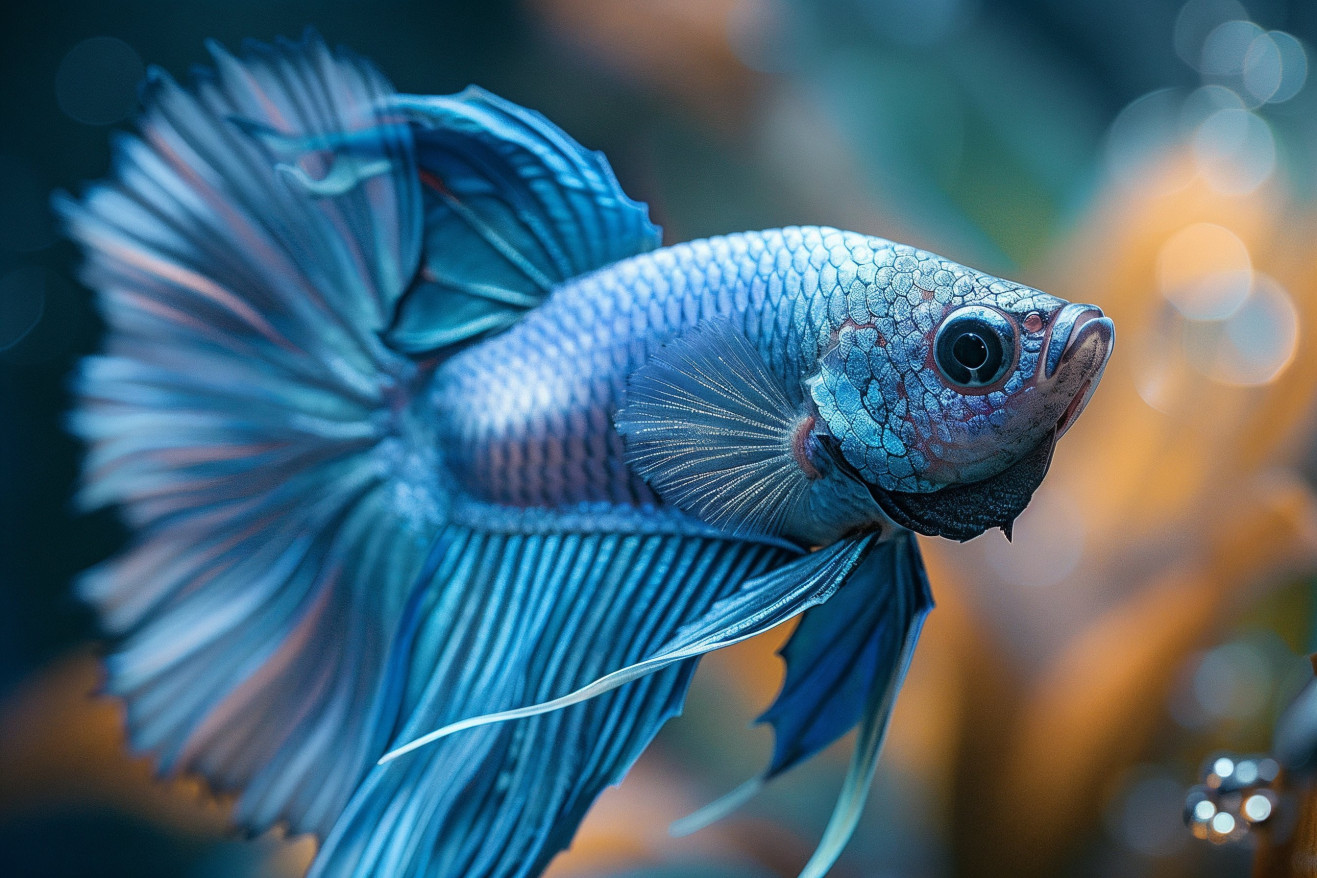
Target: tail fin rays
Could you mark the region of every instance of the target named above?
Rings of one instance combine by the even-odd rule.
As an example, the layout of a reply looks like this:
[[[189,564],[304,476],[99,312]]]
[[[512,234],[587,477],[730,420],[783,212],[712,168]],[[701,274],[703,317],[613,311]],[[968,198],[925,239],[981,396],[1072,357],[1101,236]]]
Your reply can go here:
[[[428,369],[389,349],[379,338],[419,264],[423,217],[410,128],[380,109],[394,91],[372,66],[311,36],[301,42],[249,46],[241,59],[213,47],[216,68],[188,90],[156,72],[147,87],[140,135],[119,141],[111,177],[77,200],[63,195],[55,202],[70,234],[87,252],[82,276],[97,291],[109,330],[104,354],[85,361],[76,384],[80,402],[70,424],[91,446],[80,501],[86,506],[119,504],[136,533],[128,553],[85,576],[81,587],[116,643],[107,688],[125,699],[131,739],[138,748],[156,751],[166,771],[200,771],[221,788],[244,788],[236,818],[254,831],[286,818],[295,830],[327,831],[387,740],[398,694],[386,678],[386,661],[407,593],[445,516],[431,424],[412,408]],[[372,171],[331,197],[321,197],[286,179],[279,140],[326,143],[347,137],[371,144]]]

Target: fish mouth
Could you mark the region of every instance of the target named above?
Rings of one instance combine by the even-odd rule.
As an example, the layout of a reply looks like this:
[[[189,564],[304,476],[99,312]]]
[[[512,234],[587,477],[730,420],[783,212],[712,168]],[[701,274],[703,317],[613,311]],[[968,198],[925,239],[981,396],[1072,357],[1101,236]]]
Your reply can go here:
[[[1114,336],[1114,326],[1098,307],[1086,304],[1068,304],[1059,310],[1050,325],[1044,351],[1044,377],[1051,379],[1063,365],[1085,355],[1095,363],[1099,355],[1103,366],[1110,353]]]
[[[1113,349],[1115,327],[1099,308],[1091,305],[1072,304],[1063,307],[1052,321],[1043,356],[1043,380],[1063,386],[1075,382],[1078,386],[1055,426],[1056,439],[1061,437],[1076,421],[1093,395]]]
[[[1069,404],[1054,428],[1056,437],[1059,439],[1077,419],[1079,415],[1086,406],[1096,387],[1096,382],[1091,378],[1086,380]]]

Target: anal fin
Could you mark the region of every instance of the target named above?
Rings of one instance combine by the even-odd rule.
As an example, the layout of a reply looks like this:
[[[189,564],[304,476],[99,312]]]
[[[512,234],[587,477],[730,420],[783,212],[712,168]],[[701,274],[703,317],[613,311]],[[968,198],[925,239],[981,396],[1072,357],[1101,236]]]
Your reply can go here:
[[[767,576],[799,554],[780,545],[677,532],[575,530],[566,516],[549,528],[527,528],[525,518],[510,514],[480,530],[452,524],[440,540],[426,575],[417,584],[391,664],[403,693],[394,735],[402,741],[462,717],[544,699],[644,658],[691,620],[705,618],[742,582]],[[534,873],[569,842],[587,808],[606,785],[617,782],[664,722],[679,710],[696,663],[676,660],[625,687],[568,707],[452,736],[371,769],[322,847],[311,875],[437,875],[500,876]]]

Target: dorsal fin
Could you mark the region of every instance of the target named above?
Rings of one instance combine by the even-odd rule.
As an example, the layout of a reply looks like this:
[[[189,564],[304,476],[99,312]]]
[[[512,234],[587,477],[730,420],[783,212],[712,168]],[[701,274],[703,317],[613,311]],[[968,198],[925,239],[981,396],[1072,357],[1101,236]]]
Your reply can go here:
[[[424,265],[420,276],[401,304],[386,338],[397,349],[414,354],[452,346],[510,325],[561,282],[658,246],[662,233],[649,221],[647,206],[625,196],[602,153],[589,152],[543,116],[473,86],[456,95],[435,97],[397,96],[389,104],[413,122],[419,171],[427,203]]]
[[[412,355],[437,351],[509,326],[563,281],[659,246],[661,231],[649,221],[647,206],[629,198],[620,188],[603,154],[587,151],[546,118],[473,86],[458,94],[438,97],[395,96],[388,105],[411,122],[426,212],[423,266],[401,303],[385,339],[396,349]]]

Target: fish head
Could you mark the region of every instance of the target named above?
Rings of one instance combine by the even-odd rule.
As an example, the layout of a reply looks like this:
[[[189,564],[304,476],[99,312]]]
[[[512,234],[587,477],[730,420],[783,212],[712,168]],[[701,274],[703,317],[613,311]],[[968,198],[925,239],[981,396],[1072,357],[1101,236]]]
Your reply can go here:
[[[1094,305],[1074,304],[1034,289],[999,279],[909,247],[906,251],[878,270],[866,289],[852,291],[846,318],[834,328],[807,386],[821,422],[820,438],[838,464],[864,483],[883,512],[896,523],[921,533],[966,540],[996,526],[1007,532],[1046,473],[1054,444],[1078,418],[1097,386],[1115,341],[1113,323]]]

